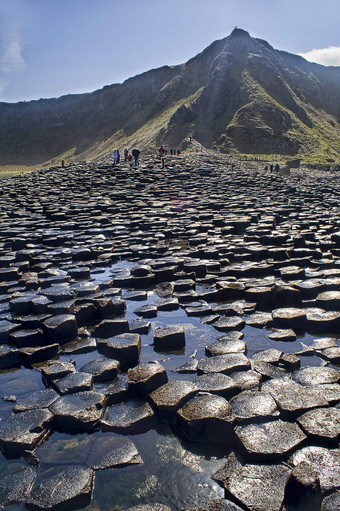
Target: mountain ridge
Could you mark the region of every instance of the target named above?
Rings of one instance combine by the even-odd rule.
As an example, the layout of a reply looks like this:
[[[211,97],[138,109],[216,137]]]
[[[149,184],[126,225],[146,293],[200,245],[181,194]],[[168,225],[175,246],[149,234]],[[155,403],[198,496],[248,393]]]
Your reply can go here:
[[[327,67],[306,61],[303,57],[275,49],[266,41],[252,37],[244,30],[236,28],[230,35],[213,43],[183,64],[156,68],[127,79],[123,83],[108,85],[93,92],[65,95],[57,98],[15,103],[0,103],[0,164],[37,164],[56,158],[96,158],[108,153],[115,145],[132,147],[137,144],[142,149],[162,144],[172,147],[179,147],[191,136],[206,147],[216,146],[222,152],[236,154],[271,155],[339,159],[340,119],[340,67]]]

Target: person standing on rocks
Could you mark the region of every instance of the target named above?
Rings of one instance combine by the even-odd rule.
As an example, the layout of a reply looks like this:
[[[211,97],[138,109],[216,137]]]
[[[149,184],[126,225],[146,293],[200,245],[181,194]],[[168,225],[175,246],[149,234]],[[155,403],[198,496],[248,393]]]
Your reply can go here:
[[[124,162],[127,163],[128,161],[128,156],[129,152],[128,154],[128,149],[125,149],[124,152]]]
[[[113,155],[113,163],[116,164],[117,162],[117,150],[114,150]]]
[[[120,153],[118,149],[116,150],[117,154],[116,163],[119,164],[120,162]]]
[[[136,148],[132,150],[132,154],[134,158],[134,165],[137,166],[139,165],[139,159],[140,151]]]
[[[161,145],[161,146],[158,151],[160,155],[161,158],[164,157],[165,152],[165,148]]]

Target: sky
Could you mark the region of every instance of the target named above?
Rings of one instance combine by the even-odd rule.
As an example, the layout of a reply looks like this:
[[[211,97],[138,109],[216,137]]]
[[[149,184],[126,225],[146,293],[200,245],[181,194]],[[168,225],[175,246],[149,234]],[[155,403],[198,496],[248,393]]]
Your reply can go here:
[[[340,0],[69,0],[0,0],[0,101],[10,102],[27,101],[33,99],[57,97],[65,94],[89,92],[113,83],[120,83],[126,79],[153,68],[183,63],[201,51],[215,40],[228,36],[236,26],[248,31],[251,36],[267,40],[275,48],[304,56],[308,60],[328,65],[340,65]]]

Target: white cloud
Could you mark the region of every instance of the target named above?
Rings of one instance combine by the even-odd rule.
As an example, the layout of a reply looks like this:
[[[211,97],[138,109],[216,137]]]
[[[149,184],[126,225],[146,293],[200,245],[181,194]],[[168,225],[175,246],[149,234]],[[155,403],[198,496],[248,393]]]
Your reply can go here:
[[[308,52],[298,54],[303,57],[308,61],[318,63],[327,66],[340,66],[340,47],[330,46],[329,47],[320,49],[314,49]]]
[[[22,45],[20,35],[20,31],[17,29],[4,31],[1,35],[0,46],[0,94],[6,90],[10,85],[15,77],[26,69],[26,64],[22,55]]]
[[[0,60],[0,68],[3,73],[9,74],[23,71],[25,69],[26,65],[22,56],[22,50],[21,46],[20,41],[16,35],[9,40],[5,43],[4,48],[3,54]]]

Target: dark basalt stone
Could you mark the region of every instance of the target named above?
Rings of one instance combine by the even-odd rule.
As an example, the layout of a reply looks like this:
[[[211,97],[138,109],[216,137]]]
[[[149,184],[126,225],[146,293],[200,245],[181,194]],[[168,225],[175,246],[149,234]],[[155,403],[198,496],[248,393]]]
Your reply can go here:
[[[319,354],[320,357],[328,361],[333,364],[339,364],[340,360],[340,347],[336,346],[337,347],[328,348],[324,350],[322,350]]]
[[[14,331],[20,327],[21,326],[17,323],[12,323],[12,322],[5,319],[0,321],[0,343],[8,343],[8,340],[10,333]]]
[[[56,361],[51,361],[42,367],[41,372],[44,380],[49,384],[54,381],[64,377],[74,372],[75,372],[75,366],[71,363]]]
[[[306,435],[302,431],[295,423],[284,422],[280,420],[276,420],[257,424],[252,424],[236,428],[236,432],[244,447],[249,455],[260,457],[264,457],[273,460],[282,458],[298,446],[302,442],[306,439]]]
[[[302,385],[308,386],[332,383],[336,383],[340,381],[340,373],[336,370],[331,368],[323,367],[304,367],[293,373],[292,376],[293,380]]]
[[[35,329],[20,329],[16,330],[10,334],[8,339],[10,343],[14,345],[18,348],[40,346],[44,344],[45,338],[42,329],[37,328]]]
[[[279,511],[283,508],[284,492],[287,480],[290,474],[289,468],[283,465],[246,465],[241,468],[232,474],[226,486],[227,492],[235,498],[247,509],[254,511]]]
[[[273,327],[286,329],[284,328],[292,329],[296,332],[301,332],[305,331],[307,324],[306,310],[292,307],[290,308],[280,308],[272,311],[273,321]]]
[[[78,392],[92,390],[93,384],[93,377],[91,374],[76,372],[74,372],[54,382],[54,385],[58,392],[63,395],[66,394],[70,394]]]
[[[157,310],[158,312],[157,306],[156,306],[152,304],[148,305],[145,305],[138,308],[134,310],[134,312],[135,314],[144,318],[152,318],[157,316]]]
[[[11,368],[15,367],[19,367],[21,362],[20,357],[20,351],[9,346],[5,345],[4,346],[0,346],[0,370],[8,369]]]
[[[182,349],[185,345],[185,331],[183,326],[179,325],[176,325],[165,328],[156,328],[154,334],[154,349],[161,352],[172,351],[176,351]]]
[[[273,319],[272,314],[268,313],[264,313],[256,312],[245,319],[246,324],[253,327],[260,328],[264,328],[269,327],[273,324]]]
[[[240,330],[245,326],[245,321],[241,318],[237,316],[232,316],[230,317],[225,317],[220,319],[213,323],[214,328],[215,328],[220,331],[223,331]]]
[[[222,499],[216,499],[206,504],[205,504],[186,509],[185,511],[242,511],[241,508],[232,502],[228,500]],[[140,510],[135,510],[138,511]]]
[[[151,266],[147,265],[138,265],[140,266],[136,266],[131,269],[131,275],[135,277],[143,277],[147,276],[152,273],[152,269]]]
[[[120,376],[111,384],[106,385],[104,384],[100,384],[96,385],[96,391],[100,392],[106,395],[107,405],[110,405],[116,403],[122,402],[127,400],[129,395],[129,391],[128,380],[124,377]]]
[[[170,371],[178,373],[183,374],[188,374],[195,373],[197,372],[198,362],[197,360],[193,358],[194,359],[189,359],[186,363]]]
[[[77,334],[77,325],[76,320],[74,315],[68,314],[63,314],[59,315],[53,316],[44,321],[43,328],[47,337],[51,343],[56,343],[63,344],[76,338]]]
[[[279,413],[275,402],[271,395],[267,392],[255,390],[246,390],[237,395],[230,400],[230,404],[234,415],[237,421],[240,421],[261,419],[265,418],[268,419],[277,417]]]
[[[124,333],[126,334],[121,334],[114,337],[103,340],[97,340],[98,346],[98,351],[106,356],[118,360],[122,369],[125,369],[137,365],[139,361],[141,346],[141,338],[139,334],[135,333]]]
[[[46,439],[50,432],[50,425],[53,417],[49,410],[45,409],[39,410],[30,410],[6,417],[0,422],[0,447],[7,456],[16,456],[23,453],[26,450],[32,450],[38,445]]]
[[[212,310],[211,306],[207,305],[202,305],[198,307],[191,307],[189,306],[185,308],[186,312],[188,316],[198,316],[196,317],[202,316],[206,316],[210,314]]]
[[[87,363],[79,369],[79,373],[88,373],[93,376],[93,381],[97,383],[115,379],[120,371],[120,365],[119,361],[105,358],[100,358]]]
[[[286,353],[281,356],[280,360],[280,364],[284,366],[284,368],[288,371],[292,371],[297,370],[301,367],[301,362],[299,358],[295,354],[291,353]]]
[[[33,364],[54,358],[58,354],[59,350],[59,344],[53,344],[45,346],[32,348],[29,347],[20,349],[20,359],[23,365],[29,366]]]
[[[340,491],[328,496],[323,499],[322,504],[321,511],[338,511],[340,508]]]
[[[315,339],[311,345],[312,348],[316,350],[324,350],[330,348],[337,347],[337,344],[335,338],[329,337],[323,337],[325,338],[321,338]]]
[[[225,340],[221,339],[216,341],[205,347],[205,354],[208,356],[215,356],[222,355],[230,353],[246,353],[246,344],[242,339],[236,340]]]
[[[333,334],[339,331],[340,321],[340,313],[335,311],[326,311],[323,309],[318,309],[315,311],[307,311],[306,317],[307,323],[307,329],[312,332],[322,333],[321,332]]]
[[[93,351],[97,348],[97,343],[95,339],[86,335],[83,337],[78,337],[74,340],[68,343],[63,345],[61,349],[62,353],[67,354],[74,354],[87,353]]]
[[[298,418],[297,421],[300,426],[305,432],[309,436],[317,440],[327,440],[336,441],[340,435],[340,408],[317,408],[307,412]]]
[[[198,387],[194,384],[188,381],[182,381],[178,380],[168,382],[152,392],[150,395],[150,399],[160,416],[165,417],[171,415],[178,410],[181,406],[198,392]]]
[[[328,492],[340,489],[340,449],[327,449],[323,447],[313,446],[309,446],[297,451],[289,457],[289,462],[294,466],[296,466],[303,462],[305,462],[311,466],[319,476],[320,484],[322,492]]]
[[[324,308],[322,309],[333,311],[338,311],[340,307],[340,291],[327,291],[319,294],[318,295],[316,299],[316,303],[317,307]]]
[[[279,364],[283,352],[272,348],[270,349],[257,351],[249,358],[254,361],[261,361],[277,365]]]
[[[148,334],[151,328],[151,323],[150,321],[136,320],[137,321],[133,321],[129,322],[129,331],[132,333],[141,335],[146,334]]]
[[[245,299],[251,301],[256,302],[259,309],[262,310],[267,310],[271,308],[272,302],[272,287],[252,287],[245,290]]]
[[[43,290],[43,295],[53,302],[62,302],[74,299],[76,296],[76,291],[70,288],[69,285],[64,284],[60,284],[58,285],[54,285],[50,287]]]
[[[75,316],[76,322],[79,327],[84,326],[91,325],[96,323],[98,319],[98,315],[97,310],[94,304],[90,303],[83,303],[76,305],[78,304],[73,305],[70,310]]]
[[[169,311],[176,310],[179,308],[179,304],[178,299],[174,298],[163,298],[163,299],[153,302],[153,305],[156,306],[158,311]]]
[[[327,401],[322,392],[318,390],[318,387],[311,387],[311,388],[303,386],[287,378],[282,378],[278,379],[272,379],[266,382],[262,386],[262,390],[270,393],[275,400],[281,410],[290,413],[300,412],[314,408],[327,405]]]
[[[220,373],[214,373],[212,374],[203,374],[199,376],[194,380],[194,384],[198,387],[200,391],[204,392],[208,392],[212,394],[216,394],[226,398],[232,396],[241,389],[236,382],[230,377],[224,374]]]
[[[246,370],[250,368],[250,361],[244,354],[240,353],[229,353],[231,354],[220,355],[212,357],[199,360],[198,367],[198,373],[220,373],[229,374],[235,371],[239,371]]]
[[[146,402],[141,402],[137,401],[135,402],[130,402],[114,404],[107,407],[101,422],[102,429],[106,431],[113,431],[118,433],[129,434],[139,433],[155,426],[158,422],[154,412],[150,405]]]
[[[124,299],[133,301],[137,301],[141,300],[142,301],[147,300],[147,297],[148,295],[146,291],[132,291],[128,292],[128,291],[124,293]]]
[[[242,390],[259,390],[262,380],[262,375],[254,371],[248,370],[250,371],[245,371],[235,372],[230,375],[239,389]]]
[[[97,338],[106,339],[119,334],[125,333],[129,331],[129,324],[127,320],[104,320],[96,326],[93,332],[93,337]]]
[[[152,505],[144,504],[139,505],[132,507],[126,508],[122,511],[171,511],[171,508],[165,505],[157,503],[150,504]]]
[[[27,508],[33,511],[41,511],[45,510],[56,511],[61,511],[75,509],[87,506],[91,500],[94,482],[94,471],[90,468],[79,466],[73,466],[43,479],[36,480],[30,495],[26,502]],[[55,491],[57,487],[59,491]]]
[[[293,509],[320,509],[321,499],[321,491],[319,477],[315,470],[306,462],[302,462],[293,469],[287,481],[285,492],[285,504],[288,510]]]
[[[20,466],[9,467],[9,473],[1,474],[0,487],[0,505],[3,506],[9,505],[21,502],[25,500],[29,496],[32,485],[36,476],[36,472],[33,468],[22,465]]]
[[[100,449],[92,449],[89,462],[94,470],[101,470],[115,467],[116,468],[132,464],[142,464],[143,462],[134,443],[130,440],[124,437],[110,437],[101,439]]]
[[[62,396],[49,407],[54,416],[57,426],[63,429],[90,430],[94,429],[102,416],[104,407],[106,403],[106,399],[105,395],[97,392],[90,391],[86,391]]]
[[[17,400],[15,405],[13,409],[14,412],[20,412],[29,410],[47,408],[55,401],[59,398],[59,394],[55,390],[51,388],[46,388],[48,389],[41,390],[31,393],[28,397],[22,398]]]
[[[220,396],[208,393],[199,393],[188,401],[183,407],[178,410],[176,415],[178,419],[180,427],[184,434],[192,440],[204,442],[219,442],[226,443],[228,439],[233,433],[233,427],[234,418],[231,407],[227,400]]]
[[[268,334],[268,337],[274,340],[281,341],[295,341],[296,339],[296,333],[291,329],[273,329],[273,333]]]
[[[166,383],[168,380],[167,374],[165,369],[159,362],[155,361],[156,362],[150,362],[146,364],[142,364],[128,370],[128,380],[130,392],[134,395],[139,395],[143,396],[148,394]]]
[[[285,378],[289,376],[289,374],[284,368],[278,367],[268,362],[261,361],[257,361],[253,362],[252,360],[252,369],[262,375],[263,379],[267,379],[272,378],[276,379],[281,378]]]
[[[233,451],[228,455],[225,463],[223,467],[213,474],[212,479],[217,482],[222,486],[227,487],[231,476],[234,473],[242,468],[242,465]]]

